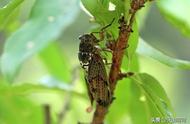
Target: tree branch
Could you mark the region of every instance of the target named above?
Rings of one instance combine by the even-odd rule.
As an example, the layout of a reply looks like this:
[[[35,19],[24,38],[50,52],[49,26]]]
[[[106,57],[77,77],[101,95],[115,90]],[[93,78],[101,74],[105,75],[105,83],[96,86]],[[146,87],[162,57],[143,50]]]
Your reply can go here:
[[[123,57],[128,44],[129,37],[132,31],[132,27],[136,13],[138,10],[144,6],[145,2],[149,1],[153,1],[151,0],[132,0],[131,5],[130,4],[131,8],[129,11],[130,17],[128,20],[125,20],[124,15],[119,21],[120,25],[119,29],[119,36],[115,45],[112,50],[113,50],[112,59],[112,63],[109,75],[110,90],[111,90],[112,97],[114,96],[114,92],[117,82],[119,78],[120,70],[122,62]],[[96,107],[96,109],[94,113],[92,124],[103,124],[104,119],[107,113],[109,106],[105,107],[97,104]],[[111,106],[111,103],[110,104]]]
[[[94,113],[93,118],[92,124],[103,124],[103,121],[106,115],[108,108],[97,104],[96,107],[96,109]]]

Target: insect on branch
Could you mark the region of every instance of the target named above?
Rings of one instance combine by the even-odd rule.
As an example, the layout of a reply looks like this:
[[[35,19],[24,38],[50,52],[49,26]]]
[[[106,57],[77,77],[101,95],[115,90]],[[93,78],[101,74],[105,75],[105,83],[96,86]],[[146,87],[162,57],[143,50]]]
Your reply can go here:
[[[133,32],[132,27],[135,17],[136,12],[141,8],[142,8],[147,0],[131,0],[131,7],[129,11],[130,16],[127,21],[123,15],[119,20],[119,35],[115,43],[109,46],[112,52],[112,62],[110,70],[109,75],[107,75],[105,67],[105,63],[103,62],[103,58],[101,57],[100,50],[96,47],[103,37],[104,30],[112,24],[115,19],[115,17],[112,21],[112,22],[101,29],[100,32],[93,32],[89,34],[85,34],[79,37],[81,41],[79,46],[79,50],[78,57],[80,61],[80,63],[85,72],[85,77],[88,93],[91,102],[91,106],[95,101],[96,105],[96,109],[94,113],[92,123],[90,124],[103,124],[103,122],[108,111],[108,109],[112,102],[114,98],[114,91],[118,80],[123,79],[121,78],[126,77],[131,75],[134,73],[121,73],[120,67],[121,67],[123,57],[126,49],[128,45],[129,35]],[[98,39],[92,34],[94,33],[99,33],[100,35],[100,39]]]
[[[131,5],[131,9],[129,10],[130,18],[127,20],[125,20],[124,16],[121,17],[119,21],[120,26],[119,29],[119,35],[117,41],[114,46],[112,50],[113,51],[112,56],[112,63],[109,75],[109,81],[112,98],[114,96],[114,92],[117,82],[120,78],[121,70],[120,70],[122,62],[123,57],[126,49],[128,45],[128,42],[130,34],[134,31],[132,29],[132,25],[133,25],[136,13],[140,8],[144,7],[145,2],[146,2],[149,0],[132,0]],[[92,124],[103,124],[104,118],[107,113],[109,105],[108,107],[103,107],[97,104],[93,119]],[[153,0],[151,0],[148,1],[152,1]]]

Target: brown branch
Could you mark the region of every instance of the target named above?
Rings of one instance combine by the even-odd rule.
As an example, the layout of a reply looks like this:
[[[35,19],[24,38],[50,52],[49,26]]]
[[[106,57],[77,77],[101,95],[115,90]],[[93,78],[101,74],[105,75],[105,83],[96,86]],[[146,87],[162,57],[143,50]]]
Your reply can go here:
[[[103,124],[103,121],[106,115],[108,109],[106,109],[108,108],[97,104],[96,107],[96,111],[94,113],[92,124]]]
[[[115,49],[113,51],[112,59],[112,63],[109,75],[109,79],[110,87],[112,94],[113,94],[115,87],[117,81],[118,75],[120,72],[120,68],[122,63],[122,59],[124,55],[125,49],[127,46],[129,37],[131,30],[131,28],[126,26],[126,23],[123,16],[119,21],[120,23],[120,27],[119,36],[116,43]]]
[[[130,16],[129,20],[126,21],[124,17],[124,15],[119,21],[120,25],[119,29],[119,36],[115,45],[112,50],[113,50],[112,59],[112,63],[109,75],[110,91],[111,89],[112,96],[114,96],[114,92],[117,82],[119,78],[120,70],[122,62],[123,57],[128,44],[129,37],[132,31],[132,26],[134,21],[135,15],[138,10],[144,6],[145,2],[149,1],[147,0],[132,0],[131,4],[131,8],[129,11]],[[102,106],[101,106],[97,104],[96,107],[96,109],[94,113],[92,124],[103,124],[104,119],[107,113],[109,105],[108,107]],[[111,103],[110,104],[111,106]]]
[[[51,106],[47,105],[42,106],[44,107],[44,124],[51,124],[51,116],[50,107]]]

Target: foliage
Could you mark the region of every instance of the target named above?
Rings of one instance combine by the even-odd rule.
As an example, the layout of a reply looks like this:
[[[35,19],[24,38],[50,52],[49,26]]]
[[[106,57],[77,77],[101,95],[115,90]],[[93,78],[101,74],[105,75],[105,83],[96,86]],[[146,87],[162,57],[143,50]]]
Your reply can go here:
[[[1,61],[0,90],[0,123],[5,124],[12,124],[31,123],[39,124],[43,123],[44,119],[43,104],[49,104],[52,109],[52,122],[56,124],[58,116],[63,107],[69,100],[69,109],[65,113],[63,123],[76,123],[77,121],[86,122],[90,122],[92,114],[88,114],[85,110],[90,103],[87,98],[86,89],[82,73],[78,76],[71,72],[79,63],[71,62],[76,59],[77,54],[73,57],[66,56],[68,51],[70,54],[72,47],[63,52],[60,41],[62,41],[66,48],[70,41],[61,37],[76,20],[79,13],[79,2],[76,0],[54,0],[53,2],[45,0],[38,0],[34,1],[30,11],[29,17],[24,20],[18,19],[19,12],[21,11],[23,6],[27,7],[24,0],[4,0],[8,3],[0,9],[0,30],[5,33],[5,43],[3,47],[3,52],[1,56]],[[116,91],[116,99],[113,103],[107,116],[105,122],[109,124],[123,123],[140,124],[150,124],[152,117],[175,117],[175,113],[168,97],[164,89],[156,78],[148,74],[139,72],[139,67],[144,65],[138,63],[139,54],[150,57],[164,64],[174,68],[183,69],[190,69],[190,62],[171,57],[152,47],[139,36],[139,27],[144,24],[135,22],[133,26],[133,31],[129,41],[129,48],[127,48],[126,55],[123,61],[122,70],[135,72],[134,76],[122,80],[118,85]],[[83,6],[94,18],[93,22],[100,25],[92,30],[98,30],[102,27],[110,23],[113,17],[118,21],[122,12],[127,19],[130,5],[130,0],[121,1],[115,0],[80,0]],[[166,19],[170,23],[179,29],[185,36],[189,37],[190,31],[190,19],[188,14],[190,2],[187,0],[182,1],[174,0],[158,0],[156,3],[161,13]],[[42,66],[45,71],[33,82],[26,79],[20,81],[19,77],[26,66],[34,66],[27,63],[32,60]],[[106,31],[112,34],[115,40],[118,36],[118,22],[115,21]],[[33,71],[27,70],[24,76],[29,75],[33,77],[38,70]],[[115,6],[115,10],[109,10],[110,3]],[[9,29],[11,27],[15,28],[12,33]],[[139,22],[141,15],[135,20]],[[14,26],[15,22],[19,22],[18,26]],[[145,15],[148,11],[141,14]],[[37,55],[37,62],[35,58]]]

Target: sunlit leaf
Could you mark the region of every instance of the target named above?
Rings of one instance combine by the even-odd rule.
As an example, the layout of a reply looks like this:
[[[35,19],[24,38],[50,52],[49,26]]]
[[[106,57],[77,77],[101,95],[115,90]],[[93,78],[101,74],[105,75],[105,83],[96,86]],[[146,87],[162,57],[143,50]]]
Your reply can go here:
[[[45,0],[37,0],[32,9],[31,16],[27,22],[7,39],[4,49],[4,54],[3,52],[1,67],[2,65],[2,71],[6,78],[10,80],[10,81],[13,80],[18,69],[23,62],[32,55],[38,52],[49,44],[49,42],[53,41],[55,39],[60,35],[62,30],[66,29],[67,26],[71,24],[74,20],[78,12],[77,0],[72,0],[68,1],[64,0],[56,0],[53,2],[48,2]],[[64,5],[68,5],[64,7],[63,8]]]
[[[178,59],[170,57],[171,56],[168,56],[160,51],[154,48],[147,43],[142,39],[140,37],[138,46],[137,50],[137,54],[138,53],[142,55],[150,57],[158,61],[171,67],[182,69],[190,69],[190,62],[188,61]]]
[[[158,0],[157,3],[158,6],[162,14],[166,19],[167,20],[176,27],[184,34],[189,37],[190,37],[190,14],[188,13],[189,11],[190,1],[188,0],[178,1],[180,0]]]

